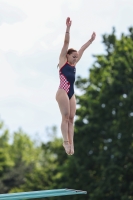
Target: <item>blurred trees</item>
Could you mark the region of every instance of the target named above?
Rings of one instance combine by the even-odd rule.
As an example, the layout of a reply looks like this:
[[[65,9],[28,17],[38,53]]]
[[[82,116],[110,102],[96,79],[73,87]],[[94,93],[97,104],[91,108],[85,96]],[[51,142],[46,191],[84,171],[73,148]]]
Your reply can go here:
[[[38,151],[36,147],[36,150],[32,141],[31,141],[29,137],[20,130],[16,133],[14,133],[13,138],[13,142],[10,141],[9,133],[7,129],[5,129],[4,124],[2,121],[0,124],[0,130],[1,134],[0,139],[0,193],[5,193],[10,192],[13,188],[18,187],[25,182],[25,175],[30,172],[33,168],[35,159],[36,159]]]
[[[88,194],[80,196],[73,196],[68,197],[75,200],[79,199],[100,200],[132,200],[133,198],[133,28],[129,28],[129,33],[121,35],[119,39],[116,37],[115,28],[110,35],[103,35],[103,44],[105,47],[105,53],[101,55],[95,55],[95,62],[91,68],[87,78],[78,77],[76,84],[77,88],[81,91],[81,95],[76,97],[78,106],[75,123],[75,154],[72,156],[67,156],[62,146],[62,140],[52,135],[53,139],[45,144],[43,143],[38,146],[25,134],[21,130],[14,134],[13,143],[9,144],[9,137],[8,130],[4,130],[0,137],[0,193],[7,192],[20,191],[39,190],[65,188],[72,188],[82,190],[87,190]],[[56,128],[54,127],[49,133],[56,133]],[[2,123],[0,123],[0,129],[2,132]],[[61,197],[56,197],[56,199],[61,199]]]
[[[102,55],[96,55],[94,64],[90,71],[89,78],[84,78],[78,77],[76,85],[82,91],[82,95],[77,97],[77,103],[79,106],[75,123],[75,155],[70,158],[69,164],[64,172],[64,176],[66,179],[64,186],[67,184],[71,187],[75,186],[77,189],[88,190],[88,195],[82,196],[82,199],[96,200],[100,200],[104,199],[109,200],[122,200],[133,199],[133,28],[130,28],[127,35],[122,34],[120,39],[117,40],[114,28],[112,34],[103,36],[103,43],[105,46],[105,53]],[[74,196],[73,199],[78,199],[78,196]]]

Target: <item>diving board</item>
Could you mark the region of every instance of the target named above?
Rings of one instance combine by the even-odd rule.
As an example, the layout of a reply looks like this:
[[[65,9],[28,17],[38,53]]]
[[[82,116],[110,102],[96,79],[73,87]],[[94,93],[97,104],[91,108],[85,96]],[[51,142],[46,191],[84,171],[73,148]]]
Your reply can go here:
[[[72,195],[83,194],[87,194],[87,191],[77,190],[73,189],[69,189],[65,188],[67,189],[58,189],[50,190],[34,191],[26,192],[14,193],[4,194],[0,194],[0,200],[25,200],[32,199],[41,198],[48,197],[61,196]]]

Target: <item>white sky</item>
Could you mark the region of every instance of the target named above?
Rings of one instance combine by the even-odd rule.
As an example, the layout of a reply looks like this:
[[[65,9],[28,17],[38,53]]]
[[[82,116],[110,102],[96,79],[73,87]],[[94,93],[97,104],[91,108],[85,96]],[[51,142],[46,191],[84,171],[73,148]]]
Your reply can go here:
[[[46,126],[58,125],[58,135],[61,136],[60,127],[61,118],[57,103],[55,100],[55,94],[59,84],[58,71],[56,67],[58,63],[58,57],[62,46],[66,27],[65,22],[68,16],[72,19],[70,47],[78,49],[89,39],[93,31],[95,31],[97,35],[95,42],[86,50],[81,60],[77,66],[77,75],[84,77],[88,76],[88,70],[91,66],[93,62],[92,54],[100,54],[104,52],[104,47],[101,42],[103,34],[112,32],[112,28],[114,25],[118,38],[122,32],[127,33],[129,28],[133,25],[133,0],[93,0],[93,2],[89,0],[8,0],[0,0],[0,82],[0,115],[2,119],[11,133],[18,130],[20,127],[33,138],[37,132],[40,139],[44,141],[48,140],[45,131]]]

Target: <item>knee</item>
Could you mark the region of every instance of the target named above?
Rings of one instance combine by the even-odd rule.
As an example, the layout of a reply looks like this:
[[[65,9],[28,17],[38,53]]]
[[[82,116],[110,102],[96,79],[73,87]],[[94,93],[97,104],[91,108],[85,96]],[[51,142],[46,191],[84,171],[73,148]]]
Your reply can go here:
[[[65,122],[69,122],[69,114],[67,112],[65,115],[64,113],[62,120]]]
[[[74,116],[69,116],[69,122],[73,124],[74,122]]]

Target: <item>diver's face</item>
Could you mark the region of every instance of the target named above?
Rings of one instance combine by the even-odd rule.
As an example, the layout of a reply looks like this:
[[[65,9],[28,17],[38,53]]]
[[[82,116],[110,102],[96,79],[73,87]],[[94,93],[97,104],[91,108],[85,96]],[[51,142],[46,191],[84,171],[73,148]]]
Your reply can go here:
[[[74,53],[69,54],[71,55],[67,54],[68,59],[68,62],[74,64],[77,62],[78,57],[78,53],[76,52],[72,52]]]

